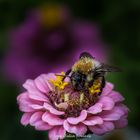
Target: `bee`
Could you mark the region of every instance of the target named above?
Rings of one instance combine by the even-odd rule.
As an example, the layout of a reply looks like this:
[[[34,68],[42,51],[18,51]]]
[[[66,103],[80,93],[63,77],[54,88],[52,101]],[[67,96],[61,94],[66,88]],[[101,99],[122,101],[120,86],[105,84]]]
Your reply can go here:
[[[84,52],[80,54],[78,61],[75,62],[71,69],[68,70],[65,75],[64,80],[66,76],[67,77],[70,77],[71,84],[74,89],[74,90],[82,92],[88,92],[90,88],[94,85],[95,81],[100,81],[100,92],[97,94],[99,95],[101,94],[103,89],[105,85],[105,74],[108,72],[116,72],[120,71],[120,69],[116,67],[110,66],[106,64],[100,62],[95,59],[91,54],[87,52]]]

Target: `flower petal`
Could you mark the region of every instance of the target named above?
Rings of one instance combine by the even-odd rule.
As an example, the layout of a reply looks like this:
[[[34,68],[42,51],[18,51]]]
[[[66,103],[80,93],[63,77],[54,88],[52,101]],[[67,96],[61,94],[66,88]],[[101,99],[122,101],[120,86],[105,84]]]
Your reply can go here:
[[[59,118],[59,117],[48,112],[45,112],[42,117],[42,119],[43,121],[48,123],[49,124],[53,126],[58,125],[63,125],[64,120]]]
[[[32,113],[24,113],[21,119],[21,124],[26,126],[27,124],[28,126],[30,118],[32,115]]]
[[[62,109],[66,110],[68,107],[68,103],[64,102],[57,104],[56,102],[54,103],[56,107]]]
[[[122,116],[119,120],[114,122],[115,126],[115,128],[122,128],[126,127],[128,123],[127,116]]]
[[[33,105],[29,105],[30,107],[36,110],[39,110],[45,108],[43,106],[35,104],[31,104]]]
[[[66,132],[64,128],[62,127],[56,127],[52,128],[49,132],[49,140],[54,140],[63,139],[65,136]]]
[[[114,128],[114,124],[111,122],[104,122],[104,123],[100,125],[90,126],[89,127],[90,131],[91,131],[96,134],[98,135],[102,135],[106,133],[107,132],[112,131]]]
[[[55,74],[53,73],[48,73],[46,79],[48,80],[52,79],[55,80],[56,78]]]
[[[96,103],[96,104],[90,107],[87,111],[88,113],[95,114],[100,113],[102,110],[102,106],[104,106],[100,103]]]
[[[46,93],[48,93],[50,90],[48,86],[48,83],[46,82],[47,80],[47,74],[43,74],[39,76],[35,79],[36,88],[37,87],[41,92]]]
[[[54,127],[52,126],[47,123],[42,121],[38,121],[37,123],[36,121],[35,128],[37,130],[42,130],[43,131],[48,130]]]
[[[65,113],[61,111],[59,111],[54,108],[49,104],[48,103],[44,103],[44,108],[48,110],[49,112],[50,110],[50,113],[57,115],[63,115]]]
[[[108,96],[108,97],[112,98],[115,103],[118,102],[122,102],[124,99],[124,97],[119,93],[115,91],[112,91]]]
[[[117,106],[115,107],[110,111],[105,111],[100,114],[100,115],[104,121],[113,121],[118,120],[126,113],[121,109],[123,108]]]
[[[36,112],[31,116],[30,121],[30,125],[35,126],[36,124],[36,122],[40,121],[42,117],[43,112]]]
[[[101,96],[105,96],[109,94],[112,90],[114,87],[114,85],[112,83],[106,82],[106,84],[104,88],[103,89]]]
[[[76,125],[69,124],[67,120],[65,120],[63,125],[65,129],[67,132],[76,134],[76,136],[83,136],[87,131],[87,126],[83,125],[85,124],[80,123]]]
[[[87,111],[86,110],[82,110],[80,114],[80,116],[76,117],[71,117],[67,118],[67,121],[72,124],[78,124],[80,122],[84,121],[86,119],[87,115]]]
[[[28,90],[29,94],[29,97],[32,99],[42,101],[47,101],[48,102],[49,101],[46,95],[45,95],[40,91],[38,90],[34,82],[34,81],[29,79],[29,80],[26,81],[23,85],[24,88]]]
[[[124,111],[124,115],[128,115],[129,109],[127,106],[121,103],[117,104],[117,106],[118,107]]]
[[[107,97],[101,97],[98,102],[102,104],[103,105],[102,108],[104,110],[111,110],[114,106],[114,102],[111,98]]]
[[[54,73],[50,73],[48,74],[47,75],[46,80],[47,78],[46,82],[50,90],[53,91],[54,89],[53,83],[52,85],[50,81],[49,83],[50,79],[53,80],[57,79],[56,78],[55,74]]]
[[[17,101],[19,105],[19,109],[24,112],[32,112],[35,110],[29,106],[29,105],[33,103],[33,102],[30,98],[29,100],[28,93],[29,92],[25,92],[21,94],[17,97]]]
[[[102,118],[97,116],[90,116],[92,117],[88,117],[85,121],[82,122],[86,125],[91,126],[99,124],[102,124],[103,122]]]

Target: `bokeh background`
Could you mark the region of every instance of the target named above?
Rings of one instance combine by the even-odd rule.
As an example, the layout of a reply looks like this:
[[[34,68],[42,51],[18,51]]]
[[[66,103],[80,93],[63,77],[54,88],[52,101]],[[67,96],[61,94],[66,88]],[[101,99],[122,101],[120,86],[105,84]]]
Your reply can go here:
[[[77,57],[80,52],[84,50],[88,50],[100,60],[120,67],[123,71],[120,73],[107,74],[107,80],[113,82],[115,85],[115,89],[122,93],[125,98],[125,103],[130,108],[129,117],[129,123],[128,127],[122,130],[116,131],[110,135],[102,137],[94,137],[91,139],[120,140],[140,140],[140,107],[139,109],[140,95],[139,87],[140,79],[140,0],[123,0],[121,1],[117,0],[111,1],[113,0],[103,1],[105,0],[91,1],[84,0],[78,1],[71,0],[63,1],[53,0],[48,1],[38,0],[26,0],[22,1],[14,0],[0,0],[0,140],[46,140],[47,138],[47,132],[37,132],[31,126],[23,127],[20,123],[20,118],[22,114],[19,112],[16,98],[22,89],[22,84],[26,78],[35,78],[39,74],[52,71],[57,72],[70,67]],[[45,7],[50,13],[44,16],[42,12]],[[58,5],[54,9],[53,5]],[[41,15],[39,19],[37,15]]]

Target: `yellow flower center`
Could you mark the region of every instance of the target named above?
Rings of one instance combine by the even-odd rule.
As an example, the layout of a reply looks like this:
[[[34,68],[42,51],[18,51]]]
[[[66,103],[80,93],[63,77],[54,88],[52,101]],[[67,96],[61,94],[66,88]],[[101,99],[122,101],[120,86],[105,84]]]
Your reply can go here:
[[[56,79],[55,80],[51,79],[50,80],[54,86],[58,88],[59,90],[63,90],[65,87],[66,86],[70,83],[64,81],[63,79],[65,75],[65,73],[63,72],[61,72],[61,75],[56,75]]]
[[[60,6],[59,5],[51,4],[46,5],[46,4],[40,8],[40,17],[43,24],[44,25],[48,27],[52,27],[56,26],[62,22],[62,16],[61,18],[62,14],[62,10]]]
[[[98,94],[95,93],[99,93],[101,90],[100,91],[101,85],[101,79],[98,79],[94,81],[93,85],[89,88],[87,92],[79,91],[75,91],[72,87],[71,83],[69,82],[64,81],[65,75],[64,71],[59,74],[56,74],[56,78],[54,79],[50,79],[50,81],[53,85],[55,87],[54,90],[50,91],[49,97],[52,102],[53,103],[55,108],[61,111],[65,111],[67,113],[63,116],[66,117],[70,117],[74,116],[77,117],[81,111],[81,110],[89,108],[91,106],[96,103],[96,101],[98,98]],[[67,88],[64,87],[68,86],[67,87]]]
[[[93,95],[93,94],[98,93],[101,91],[101,82],[99,80],[95,80],[93,84],[89,89],[89,93]]]

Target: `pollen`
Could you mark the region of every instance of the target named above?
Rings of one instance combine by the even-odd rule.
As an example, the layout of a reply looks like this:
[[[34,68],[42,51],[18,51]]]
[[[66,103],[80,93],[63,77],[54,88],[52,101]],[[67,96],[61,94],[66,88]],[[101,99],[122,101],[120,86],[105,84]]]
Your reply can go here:
[[[93,95],[93,94],[101,92],[101,82],[99,80],[95,80],[93,84],[89,89],[89,93]]]
[[[66,74],[63,72],[61,72],[61,75],[57,75],[55,80],[51,79],[50,80],[50,81],[54,86],[60,90],[62,90],[70,83],[63,81],[63,76]]]

